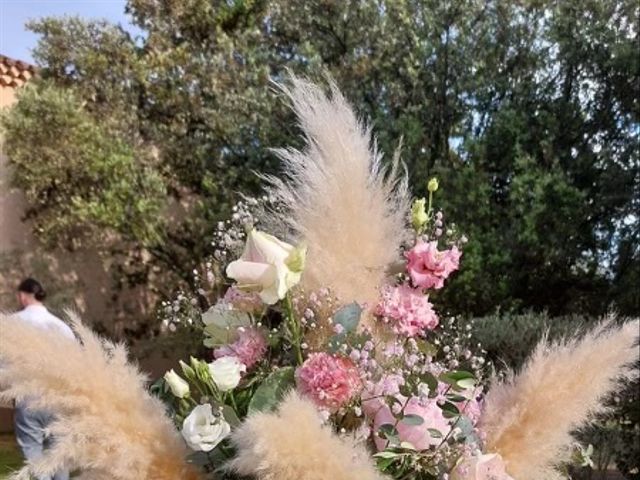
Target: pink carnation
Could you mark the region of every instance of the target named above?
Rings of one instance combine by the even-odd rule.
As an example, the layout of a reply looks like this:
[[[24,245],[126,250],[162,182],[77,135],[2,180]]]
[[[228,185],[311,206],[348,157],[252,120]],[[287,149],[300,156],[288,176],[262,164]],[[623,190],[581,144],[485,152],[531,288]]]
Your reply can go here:
[[[459,265],[459,260],[462,253],[458,248],[454,246],[450,249],[442,251],[438,251],[436,241],[428,242],[419,241],[406,255],[408,262],[407,268],[413,283],[416,287],[440,289],[444,284],[444,280],[448,278],[450,274],[458,269]]]
[[[377,433],[381,426],[387,424],[395,425],[400,441],[410,443],[418,450],[425,450],[432,446],[438,445],[451,429],[450,423],[444,416],[441,409],[434,399],[425,403],[416,397],[409,399],[407,406],[403,409],[405,414],[417,415],[422,418],[423,423],[419,425],[409,425],[401,421],[397,422],[389,407],[385,404],[381,404],[374,417],[374,440],[378,450],[384,450],[388,444],[388,440],[380,437]],[[439,431],[441,436],[432,436],[430,429],[434,429]],[[406,400],[403,396],[398,399],[404,403]]]
[[[248,369],[250,368],[263,358],[267,350],[267,344],[263,334],[258,328],[241,328],[238,337],[234,343],[220,347],[214,350],[214,357],[217,358],[229,356],[237,357]]]
[[[324,352],[310,354],[308,358],[296,372],[296,382],[298,391],[312,400],[319,407],[334,411],[345,405],[359,393],[362,387],[359,371],[355,365],[349,358],[331,355]]]
[[[428,297],[421,292],[405,285],[395,287],[388,287],[383,290],[382,299],[381,303],[377,306],[376,313],[384,317],[393,321],[392,327],[394,332],[408,336],[413,336],[421,334],[426,330],[432,330],[436,328],[439,322],[438,318],[433,309],[433,305],[429,302]]]

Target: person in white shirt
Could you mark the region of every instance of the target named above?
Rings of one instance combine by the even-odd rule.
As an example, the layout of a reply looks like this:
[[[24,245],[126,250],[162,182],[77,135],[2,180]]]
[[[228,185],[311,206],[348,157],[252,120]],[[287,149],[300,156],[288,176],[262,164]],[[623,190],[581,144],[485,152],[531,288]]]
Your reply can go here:
[[[15,417],[15,432],[17,442],[27,460],[35,459],[43,455],[43,451],[51,445],[53,439],[46,434],[46,428],[53,418],[50,412],[33,410],[29,408],[28,403],[24,401],[16,404]],[[70,327],[60,319],[49,312],[42,302],[46,297],[46,292],[40,283],[32,278],[28,278],[21,282],[18,288],[18,300],[23,309],[16,314],[20,319],[44,330],[53,330],[66,337],[76,338]],[[53,477],[39,477],[38,480],[69,480],[69,472],[57,472]]]

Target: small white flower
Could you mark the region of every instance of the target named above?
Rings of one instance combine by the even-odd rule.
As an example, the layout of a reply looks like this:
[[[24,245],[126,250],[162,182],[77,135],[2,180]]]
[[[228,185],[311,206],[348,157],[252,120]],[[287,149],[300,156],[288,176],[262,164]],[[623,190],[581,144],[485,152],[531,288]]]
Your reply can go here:
[[[184,421],[181,433],[187,444],[192,450],[208,452],[212,450],[229,434],[231,429],[229,424],[220,416],[214,416],[211,404],[204,404],[194,408]]]
[[[233,356],[229,356],[225,357],[221,357],[208,365],[209,372],[214,382],[221,391],[225,392],[234,389],[240,382],[242,373],[246,370],[246,366],[240,362],[238,358]]]
[[[179,398],[183,398],[189,394],[189,384],[171,369],[171,370],[165,373],[164,379],[170,388],[173,395]]]

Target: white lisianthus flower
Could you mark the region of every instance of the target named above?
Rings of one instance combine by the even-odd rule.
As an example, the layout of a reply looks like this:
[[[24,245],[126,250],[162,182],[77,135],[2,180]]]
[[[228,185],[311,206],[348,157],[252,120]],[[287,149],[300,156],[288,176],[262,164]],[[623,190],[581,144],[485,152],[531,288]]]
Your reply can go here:
[[[273,236],[253,229],[250,233],[241,258],[229,264],[226,270],[227,275],[238,282],[238,287],[244,289],[258,291],[263,302],[271,305],[284,298],[288,290],[299,282],[304,266],[306,254],[306,247],[302,246],[297,248],[280,240]]]
[[[173,395],[178,398],[182,398],[186,397],[189,393],[190,389],[189,384],[171,369],[171,370],[165,373],[164,378],[170,389]]]
[[[231,429],[229,424],[220,416],[214,416],[211,404],[204,404],[196,407],[193,410],[184,420],[181,433],[187,444],[192,450],[199,451],[208,452],[212,450],[229,434]]]
[[[240,362],[239,358],[232,356],[228,356],[217,359],[208,365],[210,374],[214,382],[219,389],[224,392],[231,390],[237,386],[240,382],[242,373],[246,370],[246,366]]]

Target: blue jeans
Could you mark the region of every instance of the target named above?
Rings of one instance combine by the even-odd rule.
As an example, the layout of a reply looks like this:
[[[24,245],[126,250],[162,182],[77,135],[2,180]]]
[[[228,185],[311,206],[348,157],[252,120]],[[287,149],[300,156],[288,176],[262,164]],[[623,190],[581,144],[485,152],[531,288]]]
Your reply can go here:
[[[45,430],[52,419],[52,415],[46,412],[29,410],[24,404],[17,404],[15,411],[15,428],[16,440],[22,451],[25,458],[29,461],[36,460],[43,456],[43,452],[52,444],[52,439],[45,435]],[[58,471],[54,476],[38,477],[38,480],[69,480],[69,472]]]

